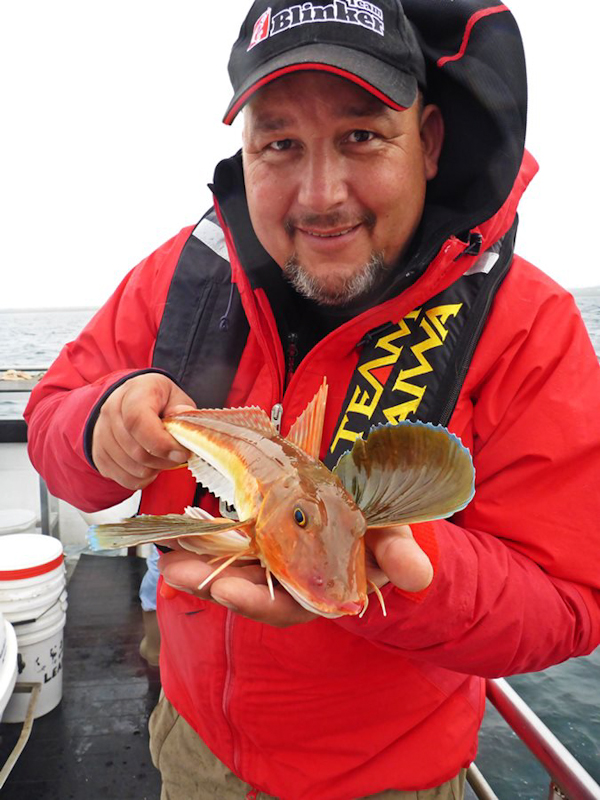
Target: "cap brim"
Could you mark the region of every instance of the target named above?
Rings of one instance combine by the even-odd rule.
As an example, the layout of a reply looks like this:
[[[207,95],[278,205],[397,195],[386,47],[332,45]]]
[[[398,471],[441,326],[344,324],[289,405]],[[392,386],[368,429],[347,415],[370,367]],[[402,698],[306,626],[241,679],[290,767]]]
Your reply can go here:
[[[415,77],[373,57],[368,54],[341,46],[324,44],[311,44],[291,50],[267,62],[256,69],[240,87],[231,100],[223,119],[224,123],[230,125],[243,107],[255,92],[272,81],[294,72],[308,70],[326,71],[352,81],[395,110],[401,111],[411,107],[417,96],[418,83]]]

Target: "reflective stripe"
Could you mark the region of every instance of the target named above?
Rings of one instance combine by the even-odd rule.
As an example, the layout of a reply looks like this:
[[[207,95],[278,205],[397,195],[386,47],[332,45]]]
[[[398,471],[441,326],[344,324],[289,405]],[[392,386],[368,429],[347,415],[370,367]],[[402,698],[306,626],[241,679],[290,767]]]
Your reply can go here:
[[[473,266],[464,273],[465,276],[481,273],[488,274],[499,259],[499,253],[490,251],[486,252],[477,260]]]
[[[220,257],[229,263],[229,257],[226,245],[224,233],[220,227],[206,217],[198,223],[192,234]]]

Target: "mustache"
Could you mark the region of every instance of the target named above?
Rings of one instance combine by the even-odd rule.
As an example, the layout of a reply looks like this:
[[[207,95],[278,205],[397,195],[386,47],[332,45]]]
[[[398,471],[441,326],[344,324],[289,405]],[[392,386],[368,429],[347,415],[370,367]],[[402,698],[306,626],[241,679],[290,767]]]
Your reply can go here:
[[[294,216],[290,216],[285,219],[283,224],[286,232],[291,235],[296,228],[305,228],[315,230],[329,230],[335,228],[351,228],[363,223],[367,228],[371,229],[375,226],[376,218],[374,213],[368,211],[357,216],[350,217],[347,213],[339,212],[331,212],[323,214],[310,213]]]

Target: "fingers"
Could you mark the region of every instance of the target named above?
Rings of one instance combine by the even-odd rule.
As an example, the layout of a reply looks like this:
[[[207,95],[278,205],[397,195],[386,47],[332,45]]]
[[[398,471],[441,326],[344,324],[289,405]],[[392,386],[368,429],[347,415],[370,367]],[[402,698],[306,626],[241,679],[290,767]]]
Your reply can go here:
[[[205,586],[202,590],[197,589],[213,572],[218,567],[218,563],[210,564],[211,556],[199,556],[183,549],[163,554],[159,558],[158,567],[165,580],[171,585],[193,594],[204,599],[210,599],[210,585]],[[265,583],[265,570],[255,563],[249,564],[239,561],[223,570],[223,575],[240,576],[246,580],[255,583]]]
[[[315,618],[314,614],[305,610],[281,587],[274,587],[275,600],[271,597],[264,568],[255,563],[247,564],[240,562],[230,566],[202,588],[198,589],[219,565],[207,564],[208,556],[197,556],[184,551],[162,554],[159,560],[159,569],[167,583],[174,588],[217,603],[241,615],[253,620],[278,627],[285,627],[306,622]]]
[[[165,376],[154,374],[148,374],[129,380],[117,392],[121,394],[115,399],[118,406],[118,420],[134,442],[148,455],[164,460],[183,462],[187,459],[188,452],[165,429],[161,419],[172,400],[172,397],[184,398],[193,403],[182,391]]]
[[[415,541],[409,526],[404,525],[387,528],[373,529],[367,531],[366,538],[367,547],[375,560],[375,564],[368,567],[368,575],[380,586],[388,580],[400,589],[410,592],[418,592],[428,587],[433,579],[433,568],[428,557]],[[382,584],[382,574],[385,579]]]
[[[301,607],[286,591],[279,587],[274,590],[274,600],[270,594],[267,584],[256,584],[239,577],[218,577],[210,586],[211,599],[243,616],[252,620],[277,627],[286,627],[307,622],[316,618],[316,615]]]
[[[111,394],[103,405],[95,425],[92,440],[92,456],[95,466],[101,474],[132,490],[143,488],[151,482],[161,470],[169,469],[185,462],[189,453],[164,428],[160,417],[167,408],[177,406],[193,408],[193,401],[166,376],[154,373],[132,377]]]
[[[110,441],[108,449],[96,449],[93,455],[95,465],[101,475],[109,478],[124,487],[133,491],[144,488],[154,480],[159,471],[143,468],[136,462],[128,460],[124,455],[122,458],[117,445],[110,447]],[[117,460],[110,454],[115,452]]]

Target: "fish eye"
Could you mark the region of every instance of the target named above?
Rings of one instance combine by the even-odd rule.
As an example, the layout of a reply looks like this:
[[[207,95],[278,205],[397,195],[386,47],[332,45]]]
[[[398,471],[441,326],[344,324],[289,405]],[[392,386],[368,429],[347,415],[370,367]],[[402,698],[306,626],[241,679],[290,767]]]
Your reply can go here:
[[[301,527],[305,527],[308,521],[305,513],[300,507],[296,507],[293,513],[295,522]]]

